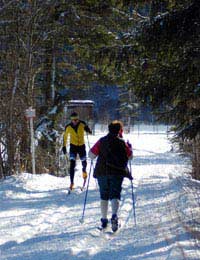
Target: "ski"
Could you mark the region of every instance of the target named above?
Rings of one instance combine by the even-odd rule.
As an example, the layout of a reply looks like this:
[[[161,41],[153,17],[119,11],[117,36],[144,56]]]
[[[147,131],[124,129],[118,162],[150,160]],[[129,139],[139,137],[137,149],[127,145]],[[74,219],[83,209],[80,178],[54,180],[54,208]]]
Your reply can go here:
[[[96,237],[100,237],[100,236],[104,237],[105,235],[105,228],[103,229],[100,227],[94,227],[96,228],[89,231],[91,232],[89,232],[91,236]]]
[[[121,229],[121,225],[119,225],[119,227],[117,231],[113,232],[110,226],[109,226],[105,228],[100,227],[102,226],[97,227],[94,229],[90,231],[91,236],[96,237],[100,237],[100,236],[106,239],[110,240],[114,238],[119,232]]]
[[[67,195],[69,195],[74,191],[68,188],[67,191]]]
[[[79,194],[83,192],[84,191],[83,187],[77,186],[79,187],[76,187],[72,189],[68,188],[67,191],[67,195],[74,194]]]

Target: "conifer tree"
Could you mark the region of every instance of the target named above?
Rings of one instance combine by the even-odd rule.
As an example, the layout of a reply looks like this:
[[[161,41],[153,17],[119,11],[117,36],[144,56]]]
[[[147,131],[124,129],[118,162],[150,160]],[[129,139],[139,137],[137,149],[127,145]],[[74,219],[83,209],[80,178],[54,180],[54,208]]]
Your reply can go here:
[[[106,59],[106,52],[107,48],[117,50],[122,43],[121,33],[121,28],[125,28],[127,24],[132,22],[124,5],[126,1],[47,1],[26,0],[24,1],[17,1],[1,2],[0,11],[1,34],[0,43],[1,48],[0,63],[2,81],[0,81],[2,114],[0,120],[2,126],[0,138],[1,144],[1,174],[8,174],[15,170],[16,157],[22,166],[29,168],[30,154],[27,122],[24,118],[24,110],[30,106],[36,107],[37,117],[37,125],[40,126],[41,121],[47,117],[48,122],[46,125],[54,128],[54,126],[59,109],[63,104],[57,93],[59,89],[64,87],[76,89],[86,87],[93,82],[110,83],[115,81],[113,70],[112,59],[109,60],[109,66],[100,62],[102,54]],[[56,108],[56,114],[52,114],[53,108]]]
[[[129,73],[130,78],[135,84],[135,92],[139,98],[145,102],[150,101],[160,119],[167,121],[173,124],[177,139],[181,143],[190,147],[191,158],[193,159],[193,176],[198,179],[200,178],[200,169],[199,160],[200,148],[199,135],[200,127],[199,112],[200,114],[199,99],[200,95],[199,88],[199,75],[200,66],[199,57],[200,51],[199,47],[200,39],[199,35],[200,29],[200,12],[198,1],[194,0],[183,1],[165,1],[165,6],[162,5],[163,1],[150,1],[151,7],[150,20],[145,22],[140,29],[139,35],[135,39],[140,47],[139,54],[136,59],[137,69],[137,75],[132,72]]]

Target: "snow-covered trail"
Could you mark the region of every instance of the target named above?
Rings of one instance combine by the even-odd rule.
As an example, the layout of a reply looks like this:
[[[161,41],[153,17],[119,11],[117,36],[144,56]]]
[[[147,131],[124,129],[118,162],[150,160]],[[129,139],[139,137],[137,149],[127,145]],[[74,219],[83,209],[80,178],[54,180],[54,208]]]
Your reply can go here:
[[[199,212],[200,194],[200,183],[187,177],[187,172],[190,168],[189,160],[172,151],[166,133],[166,128],[160,127],[156,130],[148,129],[141,129],[125,136],[134,145],[134,158],[132,162],[132,170],[134,178],[134,193],[136,201],[136,226],[134,223],[132,195],[130,181],[126,179],[123,184],[122,198],[120,209],[120,216],[122,227],[117,234],[108,239],[105,235],[95,236],[96,231],[95,227],[99,224],[100,215],[99,204],[99,195],[96,182],[92,176],[90,183],[84,220],[84,224],[80,224],[85,193],[75,192],[68,197],[66,188],[69,184],[69,178],[59,178],[45,174],[39,175],[23,174],[19,176],[10,178],[0,183],[0,260],[72,260],[76,259],[93,260],[109,260],[113,258],[122,260],[131,259],[151,259],[180,260],[185,259],[189,260],[200,259],[200,246],[199,241],[200,233],[200,216]],[[81,185],[82,181],[79,162],[77,166],[76,179],[77,186]],[[90,146],[105,133],[97,132],[95,136],[89,136]],[[90,167],[90,162],[88,162],[88,170]]]

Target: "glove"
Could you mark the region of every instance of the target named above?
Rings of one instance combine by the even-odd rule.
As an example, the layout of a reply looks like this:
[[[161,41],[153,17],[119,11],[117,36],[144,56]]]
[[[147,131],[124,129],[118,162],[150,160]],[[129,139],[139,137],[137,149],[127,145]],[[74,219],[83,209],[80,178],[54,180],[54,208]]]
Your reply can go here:
[[[62,150],[63,154],[66,154],[66,147],[64,146],[63,145]]]
[[[126,176],[129,180],[133,180],[133,178],[130,171],[129,171],[128,167],[126,167],[125,172],[125,178]]]
[[[127,142],[127,145],[131,150],[132,148],[131,142],[130,144],[128,140]]]
[[[130,174],[128,178],[129,180],[133,180],[133,178],[131,174]]]

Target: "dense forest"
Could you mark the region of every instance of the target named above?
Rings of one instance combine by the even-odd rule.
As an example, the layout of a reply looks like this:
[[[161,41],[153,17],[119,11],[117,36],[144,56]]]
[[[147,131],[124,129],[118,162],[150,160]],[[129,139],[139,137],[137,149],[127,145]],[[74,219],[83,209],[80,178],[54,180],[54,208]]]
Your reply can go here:
[[[53,159],[56,149],[56,140],[60,130],[59,121],[67,100],[74,99],[86,99],[94,97],[97,104],[105,107],[104,115],[111,119],[113,115],[123,119],[129,116],[134,119],[138,108],[151,108],[157,120],[172,124],[175,132],[174,141],[178,143],[183,151],[188,153],[191,157],[193,165],[192,177],[200,180],[200,138],[199,134],[200,124],[200,108],[199,104],[200,90],[200,12],[198,0],[186,0],[116,1],[74,0],[70,1],[54,0],[50,1],[32,0],[18,1],[9,0],[0,2],[0,94],[1,109],[0,122],[0,177],[15,173],[17,168],[30,170],[30,150],[29,125],[24,115],[27,108],[32,107],[36,109],[36,117],[34,121],[35,133],[43,123],[44,130],[37,139],[36,159],[38,167],[37,171],[41,172],[44,163],[49,157]],[[104,105],[110,103],[114,111]],[[98,106],[96,112],[98,120],[104,120],[98,116]]]

